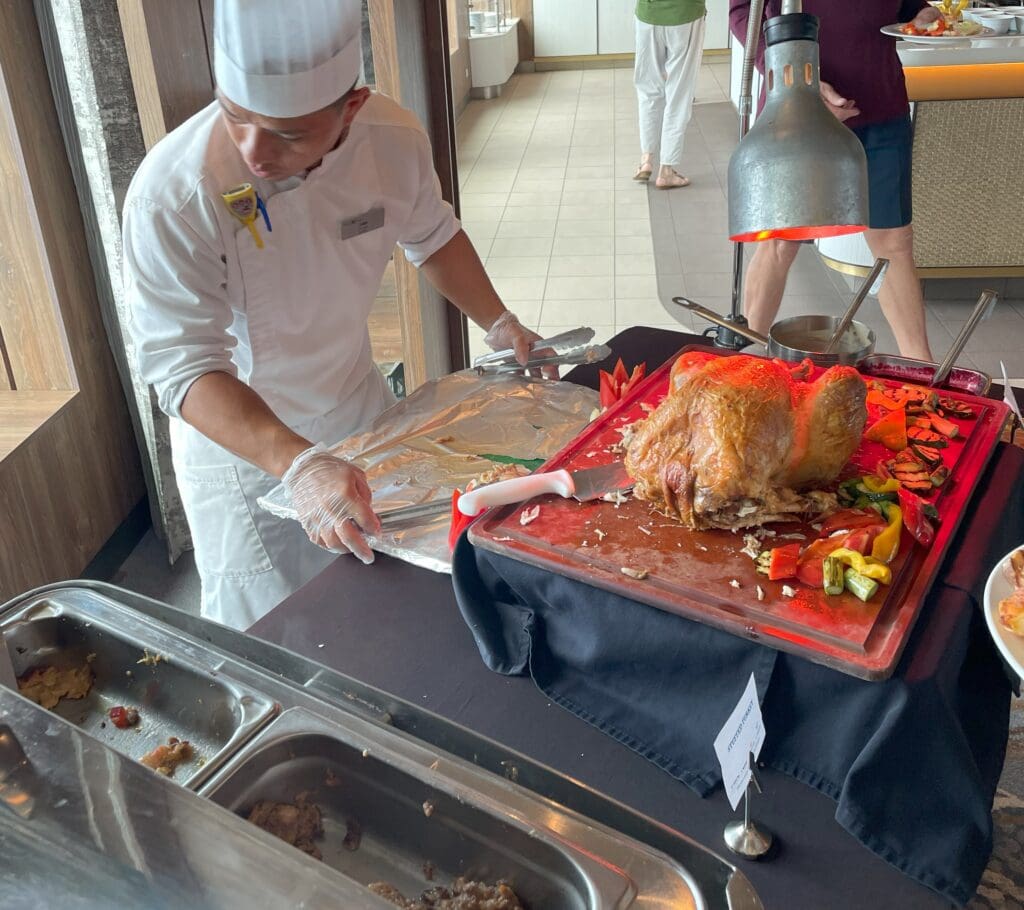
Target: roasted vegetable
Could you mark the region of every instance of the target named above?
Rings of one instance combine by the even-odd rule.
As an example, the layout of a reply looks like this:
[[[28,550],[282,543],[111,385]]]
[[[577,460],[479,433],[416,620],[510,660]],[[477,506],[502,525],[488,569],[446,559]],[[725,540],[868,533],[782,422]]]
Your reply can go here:
[[[902,528],[902,512],[899,506],[893,504],[889,504],[884,507],[884,511],[888,524],[885,530],[875,537],[872,545],[871,556],[881,562],[888,564],[892,562],[898,554]]]
[[[930,480],[933,486],[936,487],[943,485],[950,475],[950,469],[943,465],[935,469],[930,475]]]
[[[975,413],[969,404],[955,399],[947,398],[940,398],[940,407],[946,416],[961,419],[974,419]]]
[[[846,589],[848,590],[864,602],[868,602],[878,589],[878,582],[864,576],[857,572],[852,568],[847,568],[844,573],[844,581]]]
[[[865,432],[865,439],[880,443],[890,450],[897,452],[907,447],[908,437],[906,412],[902,409],[897,409],[883,416]]]
[[[947,439],[941,435],[931,430],[918,427],[912,427],[907,430],[907,435],[908,439],[912,444],[937,448],[943,448],[947,446]]]
[[[952,439],[959,436],[959,427],[952,422],[936,414],[931,414],[927,417],[934,431]]]
[[[801,547],[799,543],[773,548],[769,553],[768,576],[770,580],[781,580],[796,577],[798,561]]]
[[[845,565],[838,559],[830,556],[823,559],[823,588],[826,595],[838,595],[842,593],[844,589],[844,577]]]
[[[829,553],[829,557],[838,560],[852,568],[861,575],[887,585],[891,582],[891,571],[888,566],[878,560],[871,557],[867,557],[853,550],[842,548]]]
[[[909,448],[917,458],[930,467],[934,468],[942,464],[942,459],[941,452],[934,448],[928,446],[912,444]]]
[[[934,507],[924,502],[912,492],[903,488],[899,493],[900,506],[902,513],[902,519],[907,529],[914,539],[925,546],[930,546],[934,539],[935,533],[934,527],[928,517],[937,515]]]

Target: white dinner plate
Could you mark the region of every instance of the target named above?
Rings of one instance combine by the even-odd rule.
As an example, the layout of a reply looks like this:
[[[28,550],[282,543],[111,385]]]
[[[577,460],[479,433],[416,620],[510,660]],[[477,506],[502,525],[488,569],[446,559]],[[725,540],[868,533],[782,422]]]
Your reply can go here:
[[[884,34],[891,37],[900,38],[909,42],[928,45],[940,45],[969,44],[973,39],[990,37],[995,35],[994,29],[984,27],[976,33],[969,35],[956,35],[924,36],[908,35],[901,31],[902,23],[884,26],[879,30]]]
[[[1001,559],[992,571],[985,586],[983,604],[986,623],[997,647],[1005,659],[1021,677],[1024,677],[1024,636],[1018,635],[1004,628],[998,620],[998,602],[1012,593],[1013,587],[1003,570],[1008,563],[1011,554],[1024,546],[1017,547]]]

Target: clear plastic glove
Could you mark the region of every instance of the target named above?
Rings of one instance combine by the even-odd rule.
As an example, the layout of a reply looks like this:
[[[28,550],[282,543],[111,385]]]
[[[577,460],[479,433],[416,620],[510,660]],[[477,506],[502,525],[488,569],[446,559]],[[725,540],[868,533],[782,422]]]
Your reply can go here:
[[[541,336],[523,326],[516,315],[507,309],[492,325],[483,341],[494,351],[512,349],[518,362],[524,366],[530,358],[530,346],[536,341],[541,340]],[[558,380],[559,376],[557,367],[549,366],[541,371],[545,378]]]
[[[372,509],[372,493],[362,470],[348,462],[331,454],[323,444],[318,444],[298,454],[282,478],[282,483],[288,491],[300,522],[312,542],[333,552],[351,552],[365,564],[374,562],[374,554],[363,534],[377,535],[381,530],[380,520]]]

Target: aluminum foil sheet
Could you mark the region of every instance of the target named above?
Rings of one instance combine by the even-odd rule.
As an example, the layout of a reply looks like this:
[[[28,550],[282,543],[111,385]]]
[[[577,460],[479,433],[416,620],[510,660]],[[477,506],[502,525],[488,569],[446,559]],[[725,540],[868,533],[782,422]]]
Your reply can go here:
[[[520,374],[479,375],[471,369],[428,382],[382,414],[365,430],[330,447],[332,452],[364,469],[374,494],[374,508],[382,518],[395,509],[435,502],[441,510],[432,516],[411,517],[406,521],[385,521],[385,530],[379,538],[370,538],[372,549],[436,572],[451,573],[451,562],[447,542],[452,491],[500,465],[485,455],[528,460],[549,458],[581,431],[599,404],[598,392],[569,382],[532,380]],[[259,501],[261,506],[279,517],[295,520],[295,513],[285,488],[279,485]]]

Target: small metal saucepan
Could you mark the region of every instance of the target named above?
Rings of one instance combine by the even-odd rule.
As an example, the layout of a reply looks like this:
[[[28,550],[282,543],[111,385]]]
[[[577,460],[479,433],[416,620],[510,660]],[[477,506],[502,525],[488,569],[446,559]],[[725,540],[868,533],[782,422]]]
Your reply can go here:
[[[769,355],[786,361],[799,362],[806,358],[821,366],[830,366],[839,364],[856,366],[861,360],[874,352],[875,334],[867,325],[856,321],[851,321],[832,349],[832,353],[823,353],[830,343],[836,330],[842,321],[841,317],[822,315],[806,315],[787,318],[772,325],[767,337],[744,326],[729,321],[695,302],[683,297],[675,297],[673,302],[689,309],[708,321],[724,327],[765,347]]]

